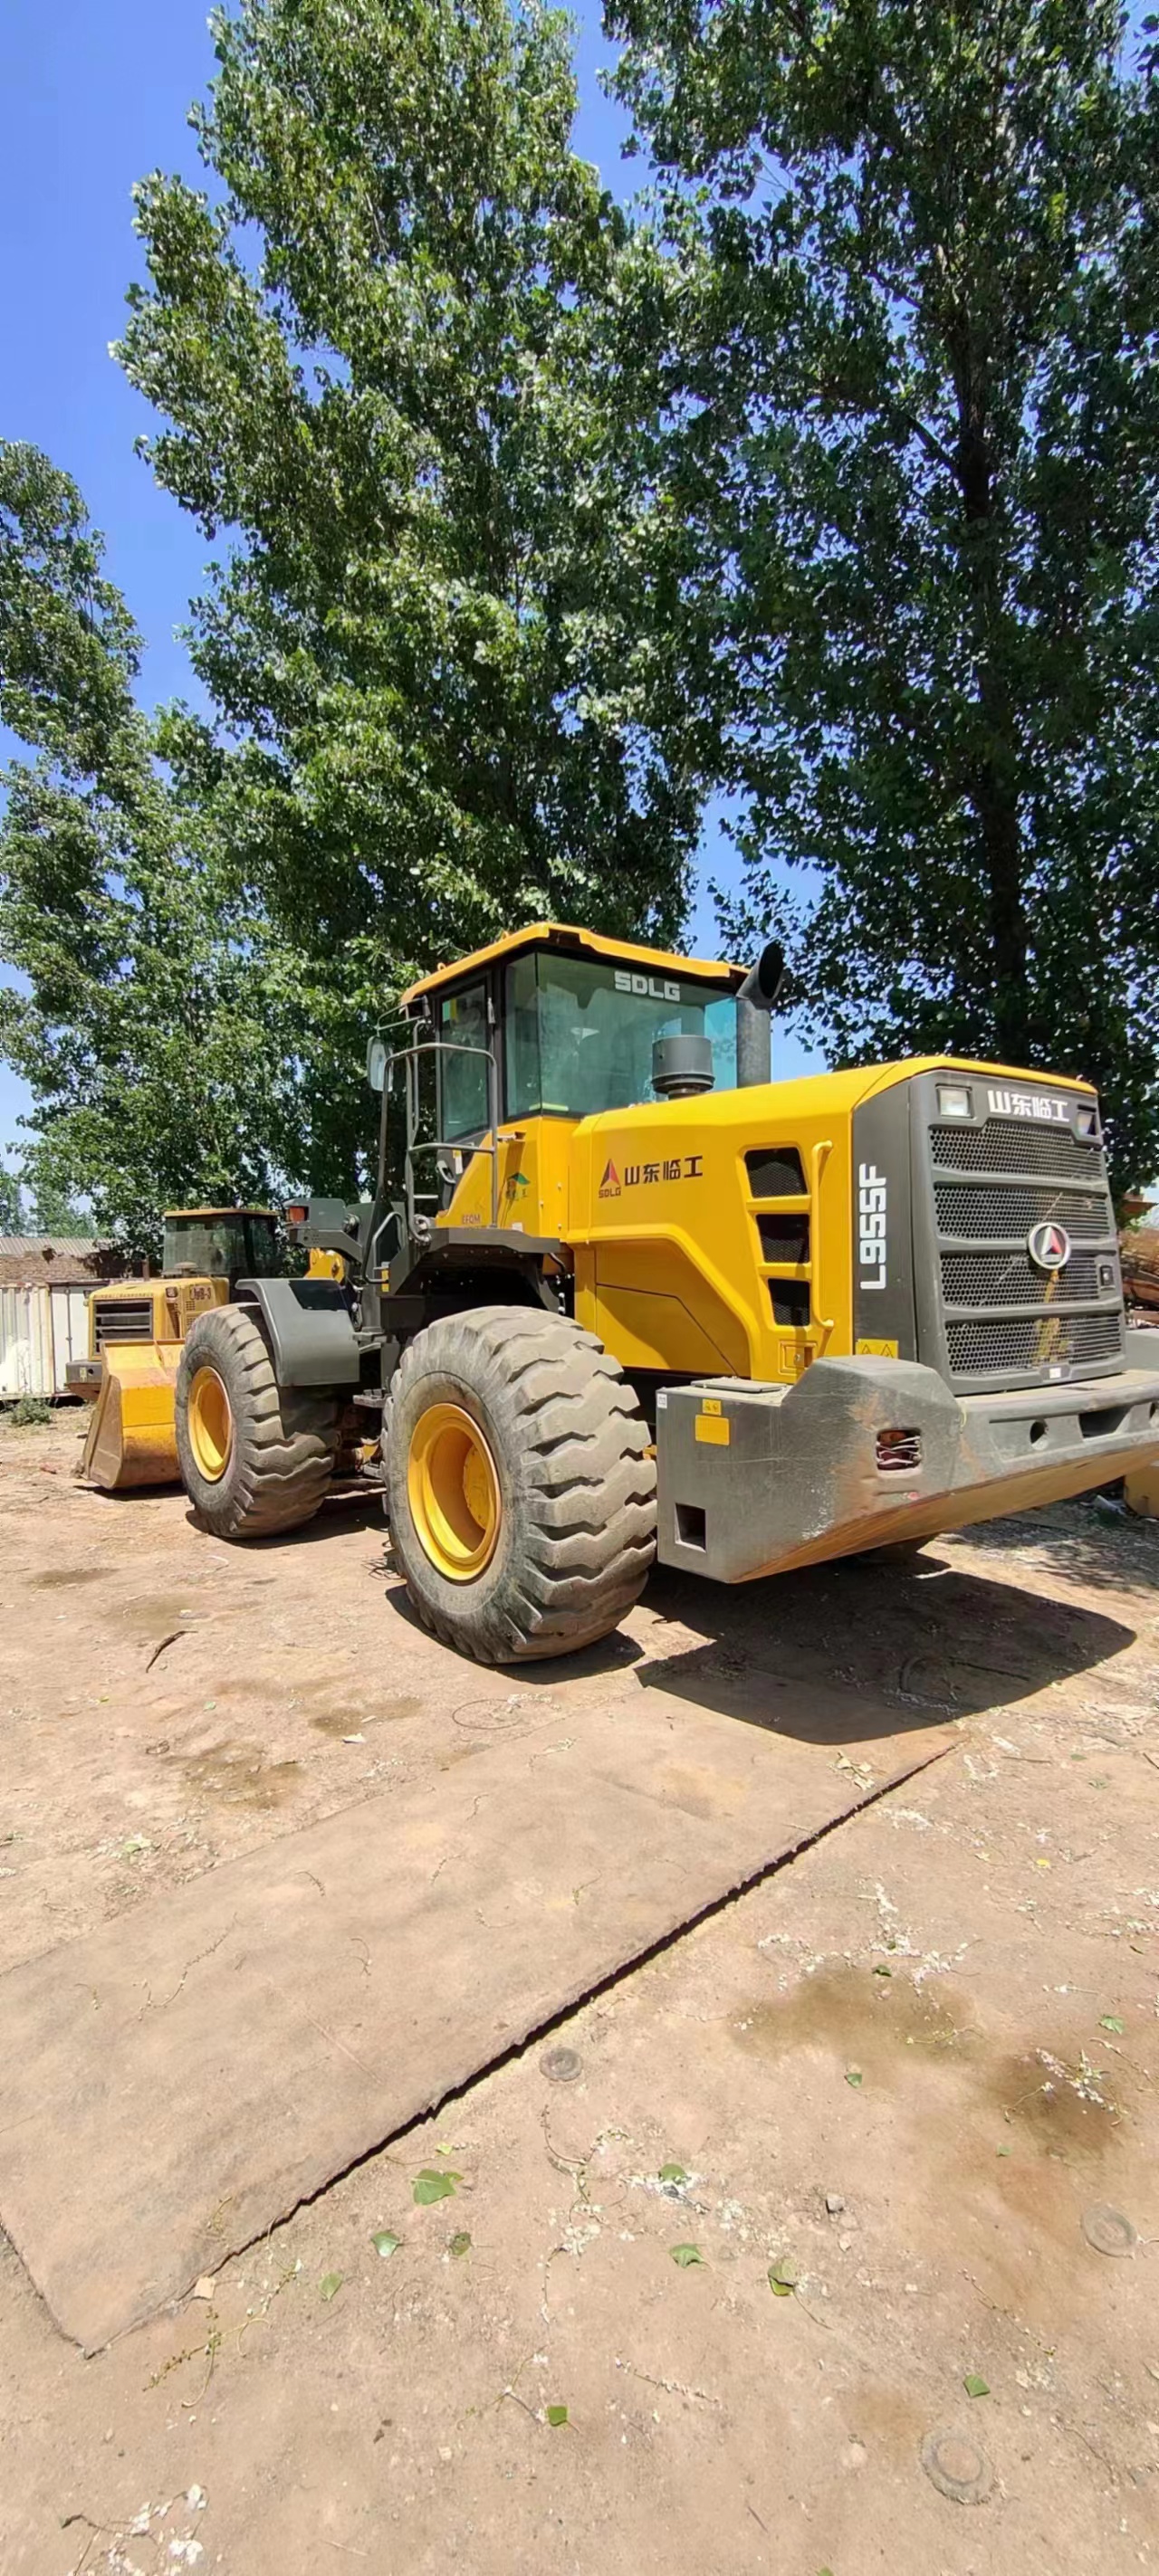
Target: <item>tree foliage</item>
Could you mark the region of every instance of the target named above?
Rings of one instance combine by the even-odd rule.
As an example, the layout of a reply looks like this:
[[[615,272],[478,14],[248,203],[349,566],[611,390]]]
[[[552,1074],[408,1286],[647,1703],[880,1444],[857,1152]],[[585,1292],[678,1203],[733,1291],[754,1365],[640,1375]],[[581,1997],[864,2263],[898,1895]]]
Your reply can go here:
[[[201,739],[180,717],[149,725],[132,699],[140,642],[120,595],[101,572],[102,546],[71,480],[30,447],[0,442],[0,716],[35,755],[6,768],[0,839],[0,953],[19,971],[21,987],[0,993],[0,1050],[31,1085],[35,1104],[24,1174],[35,1206],[59,1230],[71,1201],[87,1196],[100,1229],[144,1250],[158,1242],[160,1209],[172,1198],[265,1196],[281,1170],[299,1171],[310,1140],[298,1083],[299,1010],[282,958],[225,861],[221,820],[198,764]]]
[[[148,451],[157,479],[230,550],[195,610],[191,647],[198,672],[238,739],[222,778],[235,845],[284,934],[314,960],[336,1011],[346,1002],[372,1026],[404,977],[544,913],[667,938],[679,930],[701,798],[664,587],[670,529],[652,491],[653,435],[621,398],[632,350],[624,323],[651,259],[568,142],[575,101],[563,22],[533,6],[520,16],[493,0],[242,0],[237,15],[213,19],[218,66],[211,104],[194,117],[213,195],[156,174],[137,191],[150,285],[136,292],[120,355],[164,420]]]
[[[669,349],[675,501],[696,534],[698,573],[684,609],[700,650],[707,625],[722,775],[737,797],[747,885],[729,926],[744,938],[785,905],[777,860],[816,870],[820,895],[798,927],[797,965],[814,1029],[846,1058],[942,1048],[1091,1075],[1105,1094],[1121,1181],[1148,1177],[1159,1149],[1159,654],[1159,378],[1154,363],[1157,131],[1153,65],[1126,76],[1115,0],[674,0],[617,0],[614,23],[629,40],[620,78],[664,175],[665,217],[682,276],[680,327]]]

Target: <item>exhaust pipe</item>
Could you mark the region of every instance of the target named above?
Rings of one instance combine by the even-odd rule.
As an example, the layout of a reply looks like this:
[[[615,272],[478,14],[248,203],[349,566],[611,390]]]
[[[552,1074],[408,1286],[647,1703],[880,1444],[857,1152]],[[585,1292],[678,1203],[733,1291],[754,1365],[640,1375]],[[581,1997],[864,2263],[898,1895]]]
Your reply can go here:
[[[772,1079],[771,1015],[786,979],[785,951],[779,942],[768,942],[736,994],[737,1074],[738,1088],[767,1083]]]

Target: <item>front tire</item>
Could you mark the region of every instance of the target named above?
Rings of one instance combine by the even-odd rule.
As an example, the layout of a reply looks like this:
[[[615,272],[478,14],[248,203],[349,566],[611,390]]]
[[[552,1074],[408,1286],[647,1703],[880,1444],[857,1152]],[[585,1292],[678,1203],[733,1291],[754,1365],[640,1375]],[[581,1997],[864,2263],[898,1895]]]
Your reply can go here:
[[[488,1665],[572,1654],[610,1632],[641,1594],[655,1554],[656,1474],[648,1431],[632,1391],[597,1339],[567,1319],[533,1308],[494,1306],[442,1319],[417,1335],[404,1352],[391,1386],[386,1421],[388,1508],[394,1550],[417,1614],[440,1640]]]
[[[177,1376],[175,1419],[177,1449],[185,1491],[212,1533],[231,1540],[277,1535],[314,1517],[332,1478],[338,1443],[338,1409],[334,1400],[278,1385],[267,1343],[252,1313],[226,1304],[198,1316],[185,1344]]]

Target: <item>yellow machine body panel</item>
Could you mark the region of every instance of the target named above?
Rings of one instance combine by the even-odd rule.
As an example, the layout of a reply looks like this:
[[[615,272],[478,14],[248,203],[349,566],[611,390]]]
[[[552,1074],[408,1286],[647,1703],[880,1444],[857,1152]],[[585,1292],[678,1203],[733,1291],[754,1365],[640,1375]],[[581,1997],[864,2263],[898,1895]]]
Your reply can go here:
[[[572,1142],[578,1121],[537,1115],[499,1128],[498,1177],[498,1227],[563,1240],[568,1232],[573,1157]],[[452,1199],[435,1222],[439,1225],[486,1227],[492,1222],[492,1168],[489,1131],[478,1152],[470,1145],[452,1148],[446,1159],[454,1180]]]
[[[862,1072],[722,1092],[612,1112],[582,1123],[575,1133],[568,1238],[576,1257],[576,1315],[627,1369],[718,1374],[791,1382],[823,1351],[848,1351],[852,1327],[849,1254],[850,1120],[867,1078]],[[800,1159],[803,1187],[758,1198],[744,1157],[751,1152],[775,1153],[779,1147]],[[797,1216],[810,1244],[806,1260],[766,1259],[757,1222],[761,1214]],[[773,1278],[810,1283],[808,1323],[776,1324],[767,1282]]]
[[[229,1285],[226,1279],[173,1278],[121,1279],[93,1291],[89,1299],[89,1349],[91,1358],[107,1357],[112,1348],[139,1347],[146,1343],[166,1344],[183,1343],[196,1316],[210,1306],[228,1301]],[[138,1330],[138,1316],[132,1316],[133,1330],[113,1336],[106,1323],[128,1315],[129,1309],[141,1309],[139,1322],[147,1328]]]
[[[853,1114],[865,1101],[924,1072],[1010,1078],[1013,1069],[939,1056],[644,1103],[578,1119],[543,1114],[499,1127],[498,1225],[563,1243],[575,1264],[575,1314],[629,1373],[729,1375],[792,1385],[819,1356],[897,1356],[889,1336],[854,1340],[851,1221]],[[451,1194],[436,1224],[484,1228],[492,1222],[492,1165],[489,1132],[477,1151],[468,1143],[448,1157]],[[769,1194],[758,1187],[746,1157],[799,1163],[800,1183]],[[807,1316],[778,1322],[774,1310],[775,1282],[807,1286]],[[781,1220],[781,1234],[799,1231],[808,1257],[762,1241],[762,1219]],[[1050,1075],[1013,1073],[1020,1084],[1050,1085]],[[1067,1078],[1070,1091],[1091,1088]]]

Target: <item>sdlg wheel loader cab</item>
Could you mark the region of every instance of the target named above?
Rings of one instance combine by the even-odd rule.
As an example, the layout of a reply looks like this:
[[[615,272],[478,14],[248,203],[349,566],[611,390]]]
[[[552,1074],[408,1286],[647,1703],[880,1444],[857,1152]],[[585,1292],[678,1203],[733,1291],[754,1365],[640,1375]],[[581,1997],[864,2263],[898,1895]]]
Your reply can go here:
[[[416,1610],[437,1635],[488,1662],[559,1653],[606,1633],[641,1590],[652,1557],[731,1583],[861,1550],[916,1544],[937,1532],[1086,1490],[1159,1456],[1159,1370],[1127,1366],[1116,1239],[1095,1094],[1073,1079],[935,1057],[773,1084],[768,1033],[780,966],[772,948],[752,971],[619,944],[583,931],[536,924],[426,979],[402,999],[409,1027],[377,1069],[404,1074],[406,1204],[388,1212],[382,1188],[368,1224],[362,1317],[381,1337],[388,1499],[394,1546]]]

